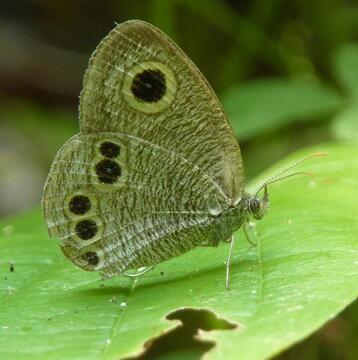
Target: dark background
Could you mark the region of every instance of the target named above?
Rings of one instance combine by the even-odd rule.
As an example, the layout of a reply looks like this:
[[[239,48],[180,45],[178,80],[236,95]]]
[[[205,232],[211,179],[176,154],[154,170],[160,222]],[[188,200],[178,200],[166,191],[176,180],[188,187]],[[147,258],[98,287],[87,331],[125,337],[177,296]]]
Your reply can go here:
[[[169,1],[157,0],[147,1],[29,0],[1,1],[0,8],[0,217],[17,213],[39,204],[43,184],[53,157],[64,141],[77,131],[77,110],[83,75],[90,55],[100,40],[119,22],[134,18],[149,21],[171,36],[196,64],[222,99],[236,133],[240,138],[247,178],[251,178],[260,171],[292,151],[313,144],[336,140],[337,136],[331,127],[348,94],[334,70],[334,59],[345,44],[356,44],[358,40],[358,2],[334,0],[327,1],[281,0],[228,1],[210,0],[206,1],[184,0]],[[267,97],[272,94],[269,81],[274,78],[287,82],[311,81],[333,91],[332,104],[339,98],[343,100],[334,106],[326,106],[323,111],[300,113],[300,105],[295,106],[285,121],[250,134],[244,133],[242,125],[249,121],[243,112],[240,119],[240,109],[230,97],[235,90],[244,91],[253,83],[267,84]],[[357,309],[351,307],[344,314],[306,341],[285,353],[279,359],[352,359],[356,356],[354,330],[358,330]],[[266,128],[272,114],[262,112],[262,126]],[[262,105],[252,100],[252,108]]]

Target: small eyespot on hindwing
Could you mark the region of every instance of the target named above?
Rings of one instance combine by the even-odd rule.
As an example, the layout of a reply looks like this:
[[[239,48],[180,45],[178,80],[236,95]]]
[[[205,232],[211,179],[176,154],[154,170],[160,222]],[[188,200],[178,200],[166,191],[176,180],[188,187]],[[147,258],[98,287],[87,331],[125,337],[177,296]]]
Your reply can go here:
[[[99,150],[102,156],[112,159],[118,157],[120,153],[120,146],[110,141],[105,141],[100,144]]]
[[[97,175],[100,182],[103,183],[108,184],[112,184],[116,182],[119,178],[121,176],[122,172],[120,165],[116,162],[112,160],[108,159],[106,159],[99,161],[95,166],[95,171]]]
[[[87,265],[96,266],[99,264],[99,258],[96,252],[92,251],[88,251],[82,255],[83,259],[89,264]]]
[[[75,228],[76,235],[81,239],[84,240],[89,240],[93,238],[97,233],[98,231],[98,227],[95,221],[90,219],[86,219],[80,221],[76,223]]]
[[[83,215],[87,213],[91,208],[92,205],[89,197],[84,195],[74,195],[70,200],[68,205],[69,207],[70,212],[75,215]]]

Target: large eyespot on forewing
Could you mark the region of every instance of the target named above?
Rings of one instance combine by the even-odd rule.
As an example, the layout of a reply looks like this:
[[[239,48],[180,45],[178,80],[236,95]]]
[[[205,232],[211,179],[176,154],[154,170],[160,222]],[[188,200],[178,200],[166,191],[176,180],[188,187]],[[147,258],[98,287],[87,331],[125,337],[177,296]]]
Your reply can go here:
[[[175,97],[177,89],[177,83],[173,71],[165,64],[158,62],[143,62],[132,67],[126,74],[122,91],[125,99],[133,109],[147,113],[156,113],[161,111],[168,107],[173,101]]]

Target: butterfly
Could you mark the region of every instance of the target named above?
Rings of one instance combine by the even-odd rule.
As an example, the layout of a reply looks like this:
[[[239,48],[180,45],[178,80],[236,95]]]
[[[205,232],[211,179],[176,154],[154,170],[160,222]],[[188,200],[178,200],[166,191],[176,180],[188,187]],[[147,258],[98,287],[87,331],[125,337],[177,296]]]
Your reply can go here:
[[[44,190],[42,202],[44,215],[50,236],[59,238],[62,251],[74,264],[85,270],[101,272],[103,278],[109,278],[119,274],[128,274],[128,270],[146,268],[180,255],[199,246],[217,246],[220,241],[230,239],[231,245],[227,268],[227,287],[229,280],[229,267],[235,230],[246,224],[250,217],[261,219],[269,206],[267,185],[277,179],[269,179],[253,196],[244,191],[244,171],[239,145],[217,97],[203,75],[177,45],[157,28],[143,21],[133,20],[118,25],[102,40],[92,56],[85,74],[79,109],[80,132],[67,141],[54,159]],[[257,195],[264,188],[263,198]]]

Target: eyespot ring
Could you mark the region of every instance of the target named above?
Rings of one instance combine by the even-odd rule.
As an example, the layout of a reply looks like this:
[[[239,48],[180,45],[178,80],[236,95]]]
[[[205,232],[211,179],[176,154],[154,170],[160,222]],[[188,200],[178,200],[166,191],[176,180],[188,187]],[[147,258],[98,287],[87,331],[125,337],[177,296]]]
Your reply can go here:
[[[115,136],[111,136],[110,134],[106,134],[105,136],[101,136],[100,140],[96,141],[93,145],[94,149],[94,153],[93,160],[96,164],[102,160],[107,159],[115,161],[122,165],[127,162],[127,150],[128,144],[124,141]],[[95,172],[92,173],[95,174]]]
[[[168,107],[173,101],[175,97],[177,89],[177,82],[173,71],[166,65],[162,63],[153,61],[149,61],[134,65],[126,74],[122,90],[125,99],[131,107],[139,111],[147,113],[156,113],[161,111]]]
[[[104,225],[102,221],[96,216],[89,217],[85,217],[72,222],[70,226],[70,233],[72,234],[70,238],[64,242],[71,243],[72,246],[78,249],[85,247],[98,241],[102,238],[104,231]]]

